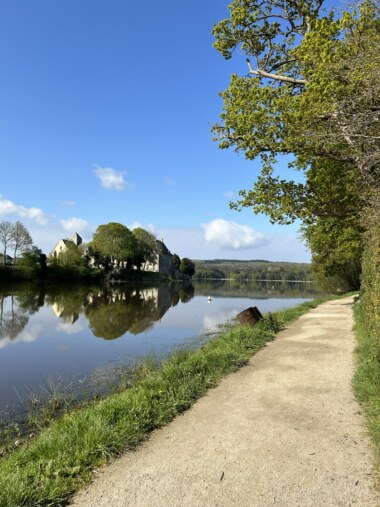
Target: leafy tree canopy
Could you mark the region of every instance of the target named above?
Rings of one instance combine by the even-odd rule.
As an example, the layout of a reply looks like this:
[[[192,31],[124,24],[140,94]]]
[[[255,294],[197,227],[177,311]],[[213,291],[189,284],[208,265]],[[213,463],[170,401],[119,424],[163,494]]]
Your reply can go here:
[[[32,245],[28,250],[24,250],[19,261],[18,266],[36,275],[44,276],[46,269],[46,256],[41,249],[34,245]]]
[[[133,229],[133,233],[137,240],[145,243],[153,250],[155,249],[157,240],[155,236],[153,234],[146,230],[140,227]]]
[[[185,274],[189,276],[192,276],[195,272],[195,266],[193,262],[188,258],[184,257],[181,262],[180,267],[180,273]]]
[[[231,58],[235,48],[240,47],[248,57],[248,76],[233,75],[228,89],[221,94],[224,101],[221,122],[212,128],[222,148],[233,147],[244,152],[247,158],[261,157],[263,164],[262,178],[270,176],[275,156],[279,154],[296,154],[296,166],[304,168],[317,156],[354,165],[367,177],[377,173],[380,161],[380,137],[378,131],[378,118],[380,107],[379,79],[380,75],[380,14],[377,0],[367,0],[361,3],[358,9],[343,13],[339,18],[321,10],[323,1],[303,0],[268,0],[264,1],[234,0],[229,7],[231,16],[214,27],[215,46],[225,58]]]
[[[173,265],[175,269],[179,270],[180,268],[181,261],[180,257],[176,254],[173,254],[172,257]]]
[[[119,223],[109,223],[104,225],[100,225],[94,234],[91,245],[94,249],[99,251],[104,256],[121,261],[132,262],[137,252],[137,241],[133,233],[125,226]]]
[[[154,235],[142,228],[137,228],[133,230],[133,234],[136,239],[137,243],[137,248],[135,257],[134,262],[139,269],[144,262],[154,262],[155,258],[155,252],[157,241]]]

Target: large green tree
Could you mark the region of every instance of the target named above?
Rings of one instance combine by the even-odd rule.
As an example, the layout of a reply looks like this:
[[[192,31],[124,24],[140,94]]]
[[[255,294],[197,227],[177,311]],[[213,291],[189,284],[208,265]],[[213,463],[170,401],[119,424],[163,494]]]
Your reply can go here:
[[[131,269],[136,256],[138,247],[136,238],[129,228],[119,223],[110,223],[99,226],[94,234],[92,241],[90,244],[93,249],[98,251],[102,255],[110,259],[111,263],[115,261],[127,263],[127,269]]]
[[[155,256],[157,240],[154,235],[144,229],[139,227],[133,230],[133,234],[136,239],[137,243],[136,254],[134,260],[137,269],[141,269],[141,266],[146,262],[154,262],[156,255]]]
[[[378,119],[380,103],[379,85],[380,51],[380,14],[377,0],[365,0],[356,11],[346,12],[339,17],[321,11],[323,1],[307,0],[253,0],[234,0],[229,7],[231,16],[214,27],[215,46],[225,58],[230,58],[238,46],[247,54],[248,76],[233,75],[228,89],[222,93],[224,108],[220,123],[213,128],[222,148],[233,147],[244,152],[248,158],[263,157],[264,176],[269,173],[274,157],[279,154],[295,154],[298,166],[305,168],[316,156],[356,165],[366,178],[377,172],[380,160],[380,137],[378,131]]]
[[[27,276],[43,278],[45,276],[47,267],[46,262],[46,255],[37,246],[33,245],[31,247],[23,251],[20,259],[19,260],[18,266],[24,271]]]
[[[301,219],[303,234],[312,249],[314,267],[321,274],[344,280],[344,285],[355,289],[359,282],[361,253],[362,247],[360,213],[373,188],[379,186],[380,146],[379,125],[380,103],[380,16],[378,0],[366,0],[358,4],[357,8],[341,14],[323,11],[323,0],[263,0],[234,0],[229,7],[231,16],[214,27],[215,46],[225,58],[231,58],[235,49],[239,48],[246,54],[248,75],[233,75],[228,89],[221,93],[224,103],[221,121],[212,128],[222,147],[243,151],[248,159],[262,158],[262,170],[252,189],[240,191],[241,200],[230,205],[234,208],[252,207],[254,211],[268,214],[272,222],[286,224]],[[289,167],[305,171],[305,184],[277,176],[274,171],[276,157],[282,154],[295,156]]]
[[[181,262],[180,265],[179,269],[180,273],[190,276],[192,276],[195,272],[195,266],[193,262],[188,258],[184,257]]]
[[[307,183],[305,187],[305,198],[303,207],[297,202],[295,207],[299,210],[298,217],[303,220],[302,231],[303,235],[310,247],[312,254],[312,265],[319,278],[325,282],[329,288],[336,289],[355,290],[360,287],[361,262],[363,247],[363,236],[362,211],[366,203],[368,192],[365,186],[362,191],[358,191],[358,169],[353,166],[347,165],[343,168],[341,163],[332,161],[316,160],[307,172]]]

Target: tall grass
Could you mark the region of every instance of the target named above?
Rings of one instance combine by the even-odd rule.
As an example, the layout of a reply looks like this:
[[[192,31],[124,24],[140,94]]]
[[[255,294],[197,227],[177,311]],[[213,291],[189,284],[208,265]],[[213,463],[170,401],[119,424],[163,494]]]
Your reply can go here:
[[[8,456],[0,459],[0,507],[33,506],[61,506],[66,504],[70,496],[91,478],[93,470],[123,451],[134,447],[148,436],[149,432],[164,425],[189,407],[210,388],[216,386],[223,376],[240,368],[275,335],[280,328],[319,304],[321,299],[268,316],[255,327],[236,326],[207,343],[200,349],[179,352],[158,366],[149,361],[140,367],[128,389],[86,407],[66,413],[29,442],[23,444]]]
[[[378,354],[379,354],[379,342],[378,337],[374,338],[374,331],[368,325],[366,310],[362,300],[355,305],[355,331],[357,340],[356,357],[357,361],[353,384],[357,398],[362,406],[367,422],[367,426],[371,437],[376,449],[376,456],[377,464],[380,470],[380,366]]]

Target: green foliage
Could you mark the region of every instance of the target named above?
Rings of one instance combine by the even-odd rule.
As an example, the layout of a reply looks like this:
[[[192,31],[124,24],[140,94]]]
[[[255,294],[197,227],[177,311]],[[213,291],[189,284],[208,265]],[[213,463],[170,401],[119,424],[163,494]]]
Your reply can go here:
[[[220,122],[213,129],[223,148],[234,147],[245,152],[248,159],[262,156],[264,175],[269,174],[274,155],[282,153],[296,154],[299,167],[305,167],[315,156],[352,163],[368,174],[379,161],[380,141],[378,136],[379,74],[380,15],[377,3],[369,0],[362,3],[358,12],[345,12],[339,20],[331,15],[320,17],[319,8],[322,2],[301,1],[296,3],[285,0],[280,4],[272,0],[256,1],[235,0],[229,7],[232,16],[215,26],[213,32],[216,38],[215,47],[227,58],[231,57],[233,50],[238,47],[255,60],[255,68],[249,67],[251,76],[239,77],[233,74],[229,89],[222,93],[224,108]]]
[[[21,255],[17,260],[16,264],[12,264],[4,266],[0,266],[0,280],[4,282],[9,281],[39,280],[43,279],[46,273],[46,256],[37,246],[33,246],[30,248],[23,251]],[[0,264],[2,260],[0,254]]]
[[[21,269],[25,274],[27,278],[43,278],[46,272],[46,255],[37,246],[33,245],[32,247],[24,251],[23,252],[17,264],[17,268]]]
[[[140,227],[139,227],[135,229],[134,228],[133,233],[137,240],[141,242],[141,243],[145,243],[150,249],[151,251],[155,251],[156,247],[157,240],[155,236],[153,234],[146,230]]]
[[[93,249],[98,251],[103,257],[109,257],[111,261],[126,262],[127,264],[127,269],[131,269],[134,260],[138,252],[138,246],[136,238],[130,230],[124,225],[117,223],[109,223],[104,225],[100,225],[97,229],[90,244]]]
[[[66,245],[66,250],[60,253],[56,260],[57,264],[63,267],[68,267],[79,268],[84,267],[84,262],[80,248],[76,245],[71,242]]]
[[[186,257],[182,259],[179,270],[181,274],[183,274],[187,275],[191,277],[195,272],[195,266],[193,262],[188,258],[187,259]]]
[[[380,327],[376,320],[371,320],[371,313],[366,306],[368,300],[365,296],[359,303],[355,305],[355,331],[358,344],[356,351],[356,369],[353,381],[353,385],[356,396],[361,405],[366,418],[369,432],[375,445],[375,456],[378,468],[380,467],[380,365],[379,361],[380,341]]]
[[[275,262],[260,260],[243,261],[239,260],[196,260],[195,263],[196,272],[195,279],[206,279],[210,278],[221,279],[246,280],[257,281],[262,280],[291,281],[298,280],[300,281],[311,280],[311,276],[310,265],[297,263]]]
[[[362,293],[363,305],[365,316],[366,326],[371,335],[372,339],[376,345],[378,350],[378,357],[380,357],[380,230],[379,226],[380,220],[380,193],[378,190],[374,196],[374,203],[366,215],[367,229],[365,236],[365,248],[363,258]]]
[[[51,258],[46,272],[47,276],[51,280],[61,281],[73,279],[83,279],[87,278],[98,277],[99,273],[90,269],[86,258],[83,254],[83,250],[81,246],[79,247],[72,242],[67,242],[65,251],[61,252],[57,257]]]
[[[230,205],[235,209],[250,207],[257,213],[267,213],[273,223],[289,224],[300,218],[303,224],[302,231],[313,252],[313,267],[319,276],[328,278],[338,289],[357,288],[359,284],[363,228],[358,217],[368,196],[368,188],[380,186],[380,138],[378,134],[378,119],[380,104],[380,12],[377,0],[363,0],[357,10],[344,12],[339,16],[320,12],[321,3],[308,0],[278,2],[273,0],[257,1],[234,0],[229,7],[231,16],[214,27],[215,46],[225,58],[230,58],[235,48],[239,48],[255,62],[248,61],[249,76],[232,76],[229,88],[221,93],[224,104],[220,123],[212,127],[221,147],[243,151],[248,159],[261,157],[262,171],[253,188],[240,191],[241,200]],[[276,155],[293,154],[296,160],[288,166],[305,171],[305,184],[277,177],[273,171]]]
[[[366,232],[364,236],[365,247],[363,257],[363,263],[362,284],[359,303],[355,306],[355,318],[356,322],[355,329],[358,341],[357,354],[357,367],[354,379],[354,386],[357,397],[362,405],[366,417],[369,430],[377,451],[376,455],[378,466],[380,466],[380,457],[379,453],[380,445],[380,231],[379,227],[380,219],[380,192],[377,188],[372,194],[366,214]]]
[[[359,172],[357,168],[347,165],[342,171],[342,163],[317,159],[308,171],[306,186],[308,190],[305,210],[300,216],[303,220],[302,232],[312,252],[312,268],[324,286],[334,291],[338,289],[343,291],[356,290],[360,289],[361,262],[363,247],[363,231],[361,212],[364,207],[367,193],[364,189],[358,192]]]
[[[175,269],[179,270],[180,268],[181,261],[180,257],[176,254],[173,254],[172,257],[173,265]]]
[[[137,269],[141,269],[141,266],[146,262],[155,262],[155,255],[157,240],[152,234],[145,230],[141,228],[137,228],[133,230],[133,234],[137,241],[137,246],[136,253],[134,257],[134,263],[137,267]]]

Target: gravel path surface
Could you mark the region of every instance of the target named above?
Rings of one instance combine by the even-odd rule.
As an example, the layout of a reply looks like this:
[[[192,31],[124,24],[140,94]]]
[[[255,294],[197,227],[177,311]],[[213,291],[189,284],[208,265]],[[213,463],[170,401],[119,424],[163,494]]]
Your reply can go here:
[[[380,499],[374,488],[376,477],[373,467],[372,449],[365,433],[363,417],[353,395],[351,387],[355,341],[352,331],[352,297],[325,303],[306,314],[279,335],[277,339],[253,357],[247,366],[226,378],[188,411],[167,426],[153,433],[150,439],[135,451],[128,453],[101,471],[89,488],[78,495],[72,505],[79,507],[87,507],[248,506],[345,506],[380,506]]]

